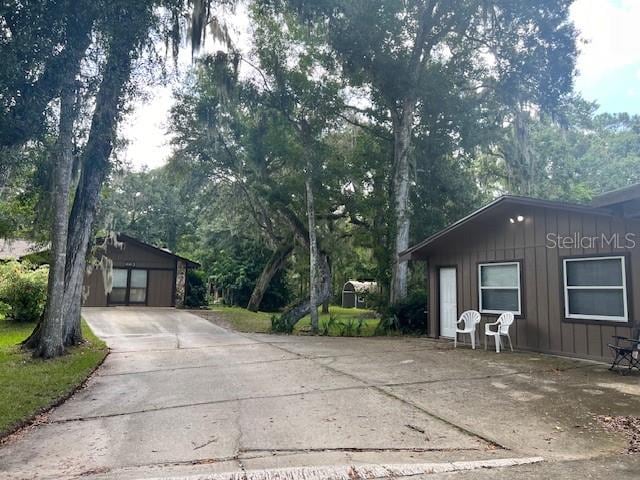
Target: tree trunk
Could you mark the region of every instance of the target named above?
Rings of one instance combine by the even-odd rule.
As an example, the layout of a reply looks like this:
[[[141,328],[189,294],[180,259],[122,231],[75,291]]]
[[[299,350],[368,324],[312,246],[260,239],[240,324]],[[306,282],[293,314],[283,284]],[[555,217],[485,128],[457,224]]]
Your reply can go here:
[[[63,314],[65,282],[66,249],[68,229],[68,220],[69,198],[73,159],[73,128],[75,116],[74,102],[75,98],[75,74],[70,76],[61,89],[59,129],[56,162],[54,166],[54,176],[53,199],[54,217],[51,230],[51,254],[47,293],[47,301],[42,324],[37,327],[38,334],[33,337],[33,341],[25,345],[34,349],[33,353],[34,357],[51,358],[64,354],[63,328],[64,324]]]
[[[282,244],[281,244],[268,261],[256,283],[247,307],[248,310],[256,312],[258,311],[264,295],[269,286],[272,279],[276,273],[280,271],[293,251],[294,245],[292,239]]]
[[[322,314],[329,314],[329,299],[326,299],[322,304],[322,311],[321,309]]]
[[[329,262],[329,256],[318,248],[319,254],[317,267],[320,274],[320,280],[318,283],[316,306],[320,304],[331,297],[331,265]],[[281,204],[275,207],[286,222],[290,225],[296,240],[310,250],[310,246],[309,241],[310,237],[309,233],[298,217],[288,206]],[[296,303],[285,311],[280,318],[291,328],[311,311],[310,302],[310,298],[306,298]]]
[[[318,305],[323,302],[318,300],[318,278],[319,256],[317,240],[316,221],[315,206],[312,179],[313,173],[311,160],[307,165],[307,171],[305,180],[305,184],[307,201],[308,232],[309,236],[309,262],[310,268],[309,273],[310,277],[309,286],[309,294],[311,330],[314,334],[318,332]]]
[[[331,275],[328,257],[325,253],[319,253],[319,260],[318,269],[320,276],[320,281],[318,286],[317,284],[316,310],[317,312],[317,305],[323,303],[326,299],[330,298],[331,292]],[[297,303],[282,314],[281,318],[291,329],[300,319],[311,313],[311,303],[309,297]]]
[[[409,247],[410,216],[409,209],[411,172],[410,167],[410,154],[413,114],[416,107],[409,102],[405,102],[402,113],[393,115],[394,147],[393,203],[395,216],[395,232],[390,294],[390,303],[395,304],[407,295],[407,286],[408,266],[406,261],[400,261],[399,254]]]
[[[328,255],[317,248],[317,255],[318,261],[317,266],[317,270],[319,274],[319,282],[316,282],[317,291],[316,306],[330,298],[331,294],[331,268]],[[310,235],[305,226],[291,209],[283,204],[276,207],[284,219],[288,222],[291,227],[296,239],[310,250]],[[282,314],[281,318],[291,329],[301,319],[310,313],[311,309],[310,305],[311,303],[309,297],[301,300],[289,308]]]
[[[96,97],[96,105],[93,116],[88,140],[83,153],[80,179],[76,192],[69,222],[69,236],[67,244],[67,257],[65,277],[66,285],[64,299],[65,313],[64,341],[66,345],[73,345],[82,342],[81,322],[81,311],[84,275],[86,268],[86,258],[89,245],[101,188],[109,170],[109,163],[118,117],[118,107],[122,99],[124,88],[130,77],[132,52],[136,48],[138,36],[131,31],[126,35],[111,41],[115,43],[111,45],[100,88]],[[141,24],[135,28],[144,28]]]

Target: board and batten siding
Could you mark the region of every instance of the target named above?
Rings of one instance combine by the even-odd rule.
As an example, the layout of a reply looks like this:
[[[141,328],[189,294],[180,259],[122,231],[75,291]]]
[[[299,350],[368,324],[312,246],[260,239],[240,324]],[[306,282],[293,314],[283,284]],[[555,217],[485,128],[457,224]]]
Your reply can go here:
[[[147,298],[146,305],[156,307],[170,307],[175,305],[175,298],[176,268],[177,262],[176,257],[137,244],[126,240],[122,249],[109,246],[106,254],[113,262],[113,268],[139,269],[147,270]],[[96,268],[91,273],[85,277],[85,291],[87,295],[84,301],[84,306],[108,306],[108,297],[104,290],[104,284],[101,270]]]
[[[611,216],[583,213],[543,207],[517,207],[517,214],[525,217],[525,222],[511,224],[506,217],[477,220],[448,235],[445,241],[433,247],[428,256],[428,287],[430,291],[427,318],[428,335],[439,337],[438,272],[441,267],[457,267],[458,315],[468,309],[479,310],[478,286],[478,263],[516,261],[520,263],[522,313],[511,328],[511,335],[515,348],[600,360],[609,358],[608,346],[614,335],[631,336],[633,327],[640,327],[636,314],[640,306],[640,221]],[[622,255],[626,257],[629,323],[565,319],[563,281],[563,257],[608,254]],[[637,244],[635,248],[622,248],[595,242],[592,248],[549,248],[548,234],[570,236],[577,232],[585,237],[618,234],[623,241],[626,233],[633,233]],[[496,321],[497,315],[482,314],[481,338],[484,343],[484,323]]]

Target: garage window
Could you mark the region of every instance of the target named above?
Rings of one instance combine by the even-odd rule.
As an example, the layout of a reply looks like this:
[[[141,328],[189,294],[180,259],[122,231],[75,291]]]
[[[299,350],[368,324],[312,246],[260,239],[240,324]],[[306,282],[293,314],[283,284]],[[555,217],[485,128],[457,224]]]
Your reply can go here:
[[[611,257],[597,257],[564,259],[564,281],[565,317],[572,319],[601,320],[605,321],[628,322],[627,291],[626,282],[625,259],[621,256],[613,256]]]
[[[147,278],[148,274],[147,270],[139,269],[130,269],[114,268],[113,273],[112,290],[109,297],[109,303],[114,304],[145,304],[147,299]]]
[[[130,284],[129,299],[130,303],[146,303],[147,285],[147,270],[132,269],[131,272]]]
[[[521,314],[521,297],[520,274],[520,266],[519,262],[506,262],[502,263],[479,264],[479,300],[480,312],[500,314],[506,312],[511,312],[515,314]]]
[[[128,269],[120,269],[114,268],[112,272],[112,290],[109,297],[109,301],[112,303],[118,303],[122,304],[126,303],[126,298],[128,275]]]

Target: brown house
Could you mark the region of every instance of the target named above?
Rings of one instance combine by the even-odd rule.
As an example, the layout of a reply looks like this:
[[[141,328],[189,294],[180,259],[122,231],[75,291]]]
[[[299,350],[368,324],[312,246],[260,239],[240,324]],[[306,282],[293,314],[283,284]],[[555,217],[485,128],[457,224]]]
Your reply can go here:
[[[471,309],[481,311],[483,322],[493,322],[503,311],[513,312],[517,318],[510,330],[514,346],[521,349],[593,359],[603,359],[609,356],[607,345],[613,335],[638,335],[640,305],[640,185],[599,196],[590,206],[512,196],[503,196],[404,252],[400,258],[426,261],[429,298],[427,309],[427,332],[430,337],[454,338],[456,320],[463,311]],[[484,335],[482,324],[479,332]]]
[[[84,279],[84,306],[132,305],[162,307],[182,306],[187,288],[186,278],[188,269],[198,268],[199,264],[165,250],[153,246],[123,234],[117,234],[118,245],[108,242],[103,265],[112,261],[111,278],[112,290],[106,293],[105,282],[109,269],[94,268]]]

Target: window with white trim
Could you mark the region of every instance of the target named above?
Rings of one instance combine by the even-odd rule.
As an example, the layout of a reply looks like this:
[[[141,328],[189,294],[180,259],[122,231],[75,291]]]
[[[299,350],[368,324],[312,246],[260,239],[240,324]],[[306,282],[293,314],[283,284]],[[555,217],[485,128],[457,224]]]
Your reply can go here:
[[[504,262],[502,263],[493,263],[479,264],[479,307],[481,313],[491,313],[500,314],[506,312],[511,312],[518,315],[521,314],[521,296],[520,273],[520,262]]]
[[[563,267],[565,310],[565,317],[572,319],[598,320],[622,322],[628,322],[628,316],[625,260],[623,256],[571,258],[564,259]]]

